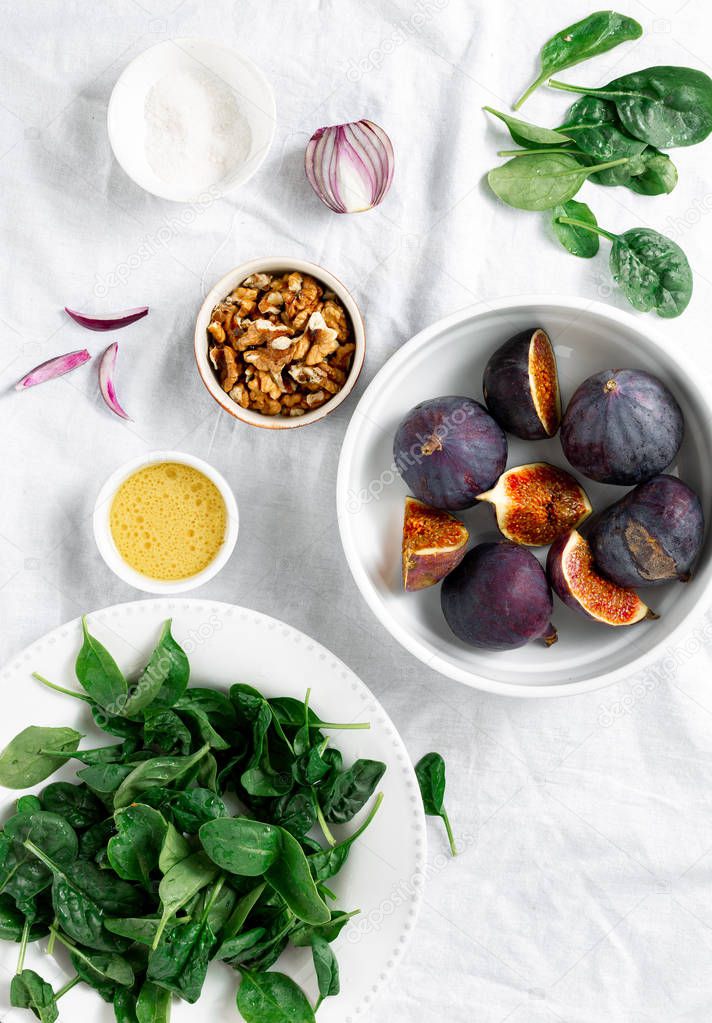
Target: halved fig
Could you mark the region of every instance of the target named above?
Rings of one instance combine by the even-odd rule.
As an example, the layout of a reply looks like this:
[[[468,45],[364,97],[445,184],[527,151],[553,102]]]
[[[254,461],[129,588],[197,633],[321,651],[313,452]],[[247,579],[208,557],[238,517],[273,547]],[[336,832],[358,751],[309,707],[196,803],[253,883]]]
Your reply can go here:
[[[505,537],[515,542],[529,546],[543,546],[551,543],[560,536],[577,527],[591,514],[592,507],[583,488],[567,471],[544,462],[535,462],[511,468],[502,474],[494,488],[478,496],[478,500],[489,502],[494,506],[498,527]]]
[[[403,586],[406,591],[420,590],[436,584],[460,564],[464,557],[469,534],[464,524],[447,512],[434,509],[409,495],[405,502],[402,550]]]
[[[588,543],[576,530],[559,538],[550,548],[547,559],[547,572],[551,586],[562,601],[569,607],[597,621],[613,626],[628,626],[647,618],[654,619],[658,618],[632,589],[620,587],[601,576],[595,569],[592,552]]]
[[[483,389],[485,402],[492,416],[507,431],[524,440],[541,439],[552,436],[557,432],[561,419],[561,403],[556,360],[549,337],[542,328],[529,328],[510,338],[493,354],[486,366],[483,379]]]

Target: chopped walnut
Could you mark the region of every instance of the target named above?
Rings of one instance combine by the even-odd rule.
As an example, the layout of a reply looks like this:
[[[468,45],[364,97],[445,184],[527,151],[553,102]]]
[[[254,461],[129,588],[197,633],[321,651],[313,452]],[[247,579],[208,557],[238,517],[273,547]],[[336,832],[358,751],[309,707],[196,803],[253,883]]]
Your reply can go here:
[[[343,342],[348,340],[350,334],[349,325],[346,316],[345,310],[333,300],[330,299],[325,302],[322,310],[322,314],[325,322],[328,327],[336,331],[336,335],[339,341]]]
[[[271,416],[299,416],[326,403],[345,383],[355,352],[351,324],[346,311],[336,295],[308,274],[288,272],[281,274],[254,273],[247,278],[213,309],[207,331],[210,359],[223,388],[240,407]]]
[[[211,356],[213,362],[218,372],[221,385],[226,392],[231,391],[238,379],[240,374],[240,369],[237,363],[235,352],[230,347],[224,346],[220,346],[213,349]]]
[[[317,311],[310,316],[308,323],[306,333],[310,341],[310,347],[305,358],[306,365],[310,366],[319,364],[328,356],[334,353],[338,347],[337,332],[331,328],[327,327],[322,313]]]

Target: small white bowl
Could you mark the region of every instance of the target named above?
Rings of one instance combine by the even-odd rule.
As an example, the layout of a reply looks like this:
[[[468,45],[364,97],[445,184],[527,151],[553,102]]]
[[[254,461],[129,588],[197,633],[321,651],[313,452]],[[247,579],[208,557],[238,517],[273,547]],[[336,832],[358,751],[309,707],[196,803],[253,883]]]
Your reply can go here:
[[[124,70],[115,84],[108,106],[107,125],[110,143],[117,161],[132,180],[151,194],[178,202],[203,202],[218,198],[243,184],[253,176],[265,158],[272,142],[276,124],[276,109],[273,91],[265,76],[253,62],[243,55],[209,40],[194,38],[179,38],[154,45],[135,58]],[[192,191],[181,185],[172,185],[161,179],[148,163],[144,147],[144,108],[147,95],[156,82],[170,72],[195,70],[209,71],[232,88],[239,98],[239,105],[250,126],[251,142],[247,158],[241,161],[218,183]]]
[[[365,355],[365,330],[363,320],[356,302],[341,281],[328,271],[310,262],[285,257],[256,259],[244,263],[232,270],[216,283],[207,295],[198,313],[194,338],[195,356],[199,372],[204,385],[218,404],[233,417],[250,425],[270,429],[293,429],[314,423],[324,418],[341,404],[354,388],[364,363]],[[321,406],[298,417],[268,416],[242,407],[223,390],[209,360],[207,330],[213,308],[252,273],[280,273],[295,271],[312,276],[336,294],[348,314],[352,324],[355,349],[351,368],[342,389]]]
[[[232,491],[223,476],[204,460],[179,451],[153,451],[129,461],[112,473],[99,492],[93,514],[93,529],[98,550],[108,567],[123,581],[145,592],[165,595],[182,593],[196,588],[212,579],[224,566],[233,552],[237,539],[239,524],[238,508]],[[166,581],[154,579],[135,570],[123,559],[114,542],[110,527],[110,509],[115,494],[124,481],[142,468],[164,462],[173,462],[189,466],[201,472],[216,486],[224,500],[227,518],[225,537],[222,545],[213,561],[199,573],[183,579]]]

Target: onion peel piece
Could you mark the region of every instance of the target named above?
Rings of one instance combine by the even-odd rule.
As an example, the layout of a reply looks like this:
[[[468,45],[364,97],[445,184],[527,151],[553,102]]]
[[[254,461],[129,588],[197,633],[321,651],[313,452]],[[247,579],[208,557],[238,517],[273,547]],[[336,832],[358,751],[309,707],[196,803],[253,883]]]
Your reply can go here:
[[[65,312],[80,325],[88,329],[99,331],[105,331],[117,329],[128,325],[148,315],[149,309],[148,305],[101,316],[87,314],[65,307]]]
[[[22,391],[26,389],[56,378],[70,372],[87,362],[91,357],[87,349],[82,349],[49,359],[35,367],[24,376],[15,386],[15,391]]]
[[[99,363],[98,371],[100,392],[108,408],[119,417],[127,421],[132,421],[130,416],[126,413],[118,400],[113,380],[113,376],[118,354],[118,343],[114,342],[104,352]]]

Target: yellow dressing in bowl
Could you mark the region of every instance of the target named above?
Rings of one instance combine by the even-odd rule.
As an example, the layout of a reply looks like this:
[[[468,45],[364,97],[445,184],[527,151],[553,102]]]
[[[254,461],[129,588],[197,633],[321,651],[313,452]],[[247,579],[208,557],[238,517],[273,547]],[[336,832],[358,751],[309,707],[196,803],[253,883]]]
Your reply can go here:
[[[215,484],[196,468],[176,462],[165,462],[147,466],[128,477],[117,490],[110,509],[109,523],[112,536],[119,554],[137,572],[156,580],[174,581],[188,578],[204,570],[216,557],[225,539],[227,515],[224,499]]]

